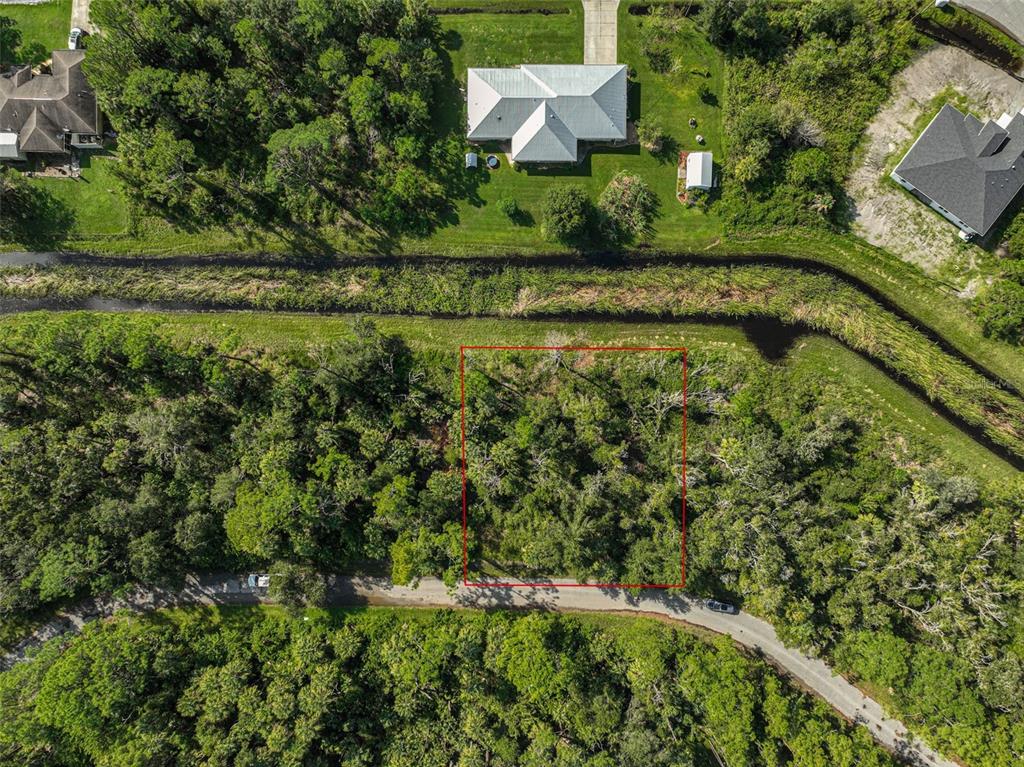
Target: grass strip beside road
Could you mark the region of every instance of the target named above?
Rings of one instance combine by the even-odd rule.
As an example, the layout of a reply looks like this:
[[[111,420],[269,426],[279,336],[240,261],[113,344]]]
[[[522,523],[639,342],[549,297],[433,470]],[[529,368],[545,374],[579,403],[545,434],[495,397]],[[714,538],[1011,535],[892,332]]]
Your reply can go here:
[[[191,267],[169,268],[60,266],[45,268],[7,268],[0,271],[0,297],[85,302],[96,297],[143,302],[166,302],[180,308],[406,314],[519,318],[560,317],[569,319],[662,318],[709,320],[771,318],[827,334],[876,361],[1012,454],[1024,459],[1024,399],[1002,388],[856,288],[832,276],[770,266],[663,266],[623,270],[596,268],[482,266],[456,263],[443,265],[357,266],[318,271],[263,267]]]

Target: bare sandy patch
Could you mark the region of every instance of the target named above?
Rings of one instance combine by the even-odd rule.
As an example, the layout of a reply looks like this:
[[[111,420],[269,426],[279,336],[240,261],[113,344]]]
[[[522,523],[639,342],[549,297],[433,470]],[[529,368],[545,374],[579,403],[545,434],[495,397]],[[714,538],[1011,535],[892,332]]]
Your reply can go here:
[[[957,228],[915,199],[886,181],[886,168],[896,153],[913,141],[913,126],[940,92],[950,87],[967,97],[981,119],[1024,108],[1024,84],[1002,71],[974,58],[960,49],[940,45],[926,51],[895,79],[892,96],[867,128],[862,158],[847,181],[846,190],[853,203],[853,230],[872,244],[886,249],[934,276],[940,276],[967,297],[977,286],[978,271],[991,256],[976,245],[963,243],[959,238]]]

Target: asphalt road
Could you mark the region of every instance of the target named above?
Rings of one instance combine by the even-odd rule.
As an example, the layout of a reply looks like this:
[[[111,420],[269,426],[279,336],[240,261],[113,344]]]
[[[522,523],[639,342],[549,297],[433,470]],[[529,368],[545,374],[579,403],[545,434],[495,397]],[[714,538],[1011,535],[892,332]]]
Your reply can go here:
[[[558,587],[532,588],[459,588],[452,593],[437,579],[424,579],[417,588],[395,586],[385,579],[365,577],[332,577],[328,597],[331,606],[372,605],[498,609],[526,609],[644,613],[662,616],[728,635],[739,644],[758,653],[800,685],[821,697],[847,719],[867,727],[874,739],[912,764],[939,767],[959,767],[909,735],[902,723],[887,716],[881,706],[833,671],[822,661],[785,646],[768,623],[746,614],[724,615],[707,610],[702,602],[674,591],[652,590],[636,597],[621,590],[574,587],[570,582]],[[211,575],[198,577],[190,576],[181,590],[138,589],[120,601],[102,598],[86,600],[44,625],[11,654],[0,657],[0,668],[9,667],[49,638],[78,631],[88,621],[112,615],[117,609],[145,610],[197,604],[248,605],[268,602],[265,595],[248,589],[239,575]]]

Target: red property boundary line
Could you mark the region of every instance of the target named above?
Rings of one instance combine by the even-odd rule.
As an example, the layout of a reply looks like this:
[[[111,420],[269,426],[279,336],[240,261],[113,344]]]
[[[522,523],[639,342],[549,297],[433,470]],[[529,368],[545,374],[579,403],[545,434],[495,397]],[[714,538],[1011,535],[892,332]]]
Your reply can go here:
[[[546,346],[460,345],[461,429],[462,529],[463,533],[463,585],[467,587],[530,588],[548,587],[565,588],[684,588],[686,584],[686,567],[687,462],[686,458],[687,440],[687,347],[594,347]],[[682,453],[681,549],[681,579],[679,583],[669,584],[593,583],[524,582],[484,581],[469,581],[468,576],[468,508],[467,485],[465,365],[465,354],[467,350],[528,351],[638,352],[681,352],[683,360],[682,369],[683,413],[681,445]]]

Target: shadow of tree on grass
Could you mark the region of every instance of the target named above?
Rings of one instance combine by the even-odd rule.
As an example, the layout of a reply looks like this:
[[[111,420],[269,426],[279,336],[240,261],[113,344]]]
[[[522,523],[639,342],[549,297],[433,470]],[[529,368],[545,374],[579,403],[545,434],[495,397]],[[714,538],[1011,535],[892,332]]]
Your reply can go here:
[[[0,174],[0,240],[32,250],[44,251],[59,248],[67,239],[76,222],[75,214],[66,204],[44,189],[29,182],[14,171],[2,170]]]

